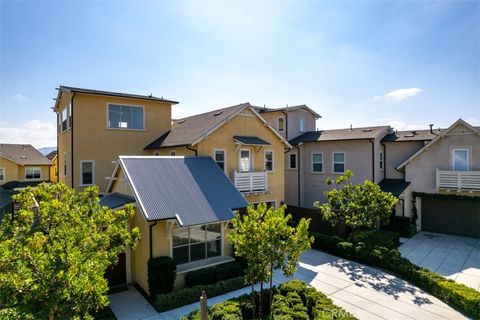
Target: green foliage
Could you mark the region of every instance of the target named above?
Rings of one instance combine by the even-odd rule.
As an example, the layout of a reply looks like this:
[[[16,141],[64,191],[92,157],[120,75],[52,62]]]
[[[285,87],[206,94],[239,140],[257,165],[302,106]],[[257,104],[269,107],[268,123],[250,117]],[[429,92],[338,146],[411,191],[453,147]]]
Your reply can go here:
[[[345,224],[352,229],[352,236],[357,229],[364,228],[371,229],[375,228],[378,222],[384,224],[388,222],[392,210],[398,199],[390,193],[383,192],[380,188],[378,184],[367,180],[362,184],[357,184],[347,183],[352,176],[352,172],[348,169],[344,175],[335,180],[328,179],[327,184],[335,183],[339,188],[324,192],[328,201],[322,205],[319,201],[314,202],[314,207],[321,212],[324,219],[329,221],[333,226],[337,225],[340,221],[344,221]]]
[[[173,289],[176,276],[176,264],[172,258],[167,256],[163,256],[159,257],[153,258],[148,261],[148,284],[151,297],[155,297],[157,294],[166,293],[170,293]]]
[[[324,247],[329,249],[331,253],[386,270],[415,285],[429,293],[451,305],[461,312],[473,317],[474,318],[480,318],[480,293],[474,289],[446,278],[434,272],[411,263],[408,259],[402,257],[398,250],[380,246],[370,246],[366,245],[362,242],[348,245],[344,242],[338,242],[335,250],[332,250],[330,246]],[[329,236],[323,236],[318,239],[320,249],[327,244],[324,238]],[[314,245],[318,242],[316,235]],[[352,248],[346,251],[346,247]]]
[[[245,261],[239,259],[231,262],[194,271],[188,272],[185,278],[185,287],[192,287],[196,285],[206,285],[215,283],[221,281],[245,275]]]
[[[234,301],[230,300],[231,301],[226,301],[218,304],[212,307],[209,311],[209,318],[212,320],[242,320],[242,312],[240,308],[240,304],[238,301]]]
[[[325,251],[331,253],[332,253],[336,252],[337,247],[337,243],[345,241],[341,237],[335,236],[329,236],[324,234],[312,232],[309,234],[314,237],[314,241],[312,245],[313,248],[319,250]]]
[[[57,184],[41,184],[36,189],[28,188],[14,196],[14,201],[19,204],[20,209],[14,218],[4,219],[0,227],[0,304],[2,308],[0,318],[49,319],[91,318],[90,313],[94,313],[108,304],[108,285],[104,275],[106,270],[117,261],[119,253],[123,252],[127,246],[135,246],[139,236],[138,228],[128,231],[128,220],[134,213],[133,207],[129,206],[122,210],[114,211],[99,205],[98,192],[96,187],[87,188],[82,192],[77,194],[62,182]],[[11,311],[11,317],[4,316]]]
[[[370,246],[381,246],[386,247],[391,249],[393,248],[397,248],[399,243],[399,234],[398,232],[383,230],[367,230],[365,231],[358,231],[355,238],[356,242],[362,242]]]
[[[388,227],[393,231],[399,232],[400,236],[402,237],[406,237],[410,238],[414,236],[417,232],[416,227],[411,221],[411,218],[407,217],[404,217],[396,216],[392,218],[391,225]]]
[[[201,291],[205,291],[206,295],[210,298],[245,287],[245,277],[237,277],[209,285],[199,285],[189,288],[176,289],[170,293],[157,295],[154,304],[157,311],[161,312],[173,309],[199,301]]]

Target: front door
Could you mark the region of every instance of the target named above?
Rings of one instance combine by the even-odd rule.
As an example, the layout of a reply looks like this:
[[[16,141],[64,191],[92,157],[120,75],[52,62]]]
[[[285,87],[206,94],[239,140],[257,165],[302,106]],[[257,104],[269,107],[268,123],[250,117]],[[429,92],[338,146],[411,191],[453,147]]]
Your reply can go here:
[[[118,263],[107,270],[105,276],[108,282],[108,284],[110,288],[118,286],[125,285],[127,281],[126,276],[126,254],[124,253],[120,253],[118,257]]]
[[[240,151],[240,162],[239,166],[240,168],[240,172],[251,172],[251,154],[249,149],[243,149],[241,150]]]

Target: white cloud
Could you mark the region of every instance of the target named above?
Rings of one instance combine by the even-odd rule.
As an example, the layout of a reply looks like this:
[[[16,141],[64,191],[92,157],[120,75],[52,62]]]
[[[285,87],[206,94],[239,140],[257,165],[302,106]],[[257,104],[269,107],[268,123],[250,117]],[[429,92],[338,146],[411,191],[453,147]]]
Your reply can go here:
[[[0,123],[0,135],[2,143],[12,143],[31,144],[37,148],[56,146],[56,128],[54,124],[50,123],[42,122],[38,120],[33,120],[16,126],[13,126],[5,122]]]
[[[183,118],[187,116],[186,111],[181,107],[177,105],[173,105],[172,108],[172,119],[178,119]]]
[[[480,126],[480,120],[476,118],[467,118],[469,119],[464,120],[468,123],[473,126]]]
[[[25,96],[19,93],[17,94],[16,94],[11,97],[12,99],[13,100],[21,102],[28,101],[29,99]]]
[[[406,123],[401,121],[397,121],[393,120],[394,121],[388,121],[387,124],[388,125],[394,129],[401,131],[410,130],[415,130],[428,129],[428,126],[422,125],[417,125],[413,124],[412,126],[410,123],[410,125]]]
[[[385,99],[390,100],[392,100],[401,101],[419,94],[424,91],[422,89],[413,87],[415,88],[403,88],[394,90],[382,96],[376,96],[372,97],[372,100],[376,101]]]

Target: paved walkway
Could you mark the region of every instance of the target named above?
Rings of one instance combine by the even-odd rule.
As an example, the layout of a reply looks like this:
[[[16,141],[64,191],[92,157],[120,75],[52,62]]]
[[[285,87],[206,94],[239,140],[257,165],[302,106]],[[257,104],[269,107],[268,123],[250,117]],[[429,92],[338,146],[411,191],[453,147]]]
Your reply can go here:
[[[467,318],[436,298],[400,279],[375,269],[315,250],[309,250],[302,255],[298,270],[293,278],[302,280],[329,296],[335,303],[353,314],[360,319],[374,320],[381,319],[423,319],[428,320],[439,319],[444,320],[463,319]],[[111,308],[119,320],[131,320],[135,319],[156,320],[178,319],[198,307],[197,303],[159,314],[145,306],[146,301],[136,290],[132,289],[128,291],[111,295]],[[249,287],[207,300],[211,305],[251,291]],[[290,280],[277,272],[274,277],[275,284]],[[138,309],[138,315],[134,312]]]
[[[406,241],[399,249],[403,256],[404,256],[414,263],[420,266],[431,270],[443,275],[448,278],[464,284],[475,289],[480,291],[480,239],[427,232],[420,232],[412,238]]]

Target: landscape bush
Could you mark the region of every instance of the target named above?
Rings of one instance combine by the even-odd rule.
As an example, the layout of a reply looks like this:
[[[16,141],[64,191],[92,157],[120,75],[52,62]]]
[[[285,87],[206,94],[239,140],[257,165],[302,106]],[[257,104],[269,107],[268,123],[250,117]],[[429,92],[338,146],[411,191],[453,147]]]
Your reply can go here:
[[[391,220],[391,222],[388,228],[393,231],[399,232],[400,236],[410,238],[414,236],[417,232],[416,227],[412,222],[410,217],[406,217],[394,216]]]
[[[356,242],[362,242],[370,246],[381,246],[389,248],[394,248],[398,247],[399,243],[400,234],[398,232],[386,230],[368,230],[364,231],[358,231],[355,237]]]
[[[391,272],[396,275],[442,300],[461,312],[476,319],[480,319],[480,293],[474,289],[446,278],[434,272],[411,263],[408,259],[404,258],[396,248],[391,249],[386,247],[368,245],[362,242],[354,244],[344,241],[338,241],[337,237],[332,237],[328,240],[329,236],[313,234],[315,241],[313,245],[314,248],[334,254],[338,256],[348,258],[361,263],[377,267]],[[335,249],[331,246],[336,243]]]
[[[242,259],[237,259],[237,260],[227,263],[198,270],[187,273],[185,277],[185,287],[192,287],[198,285],[204,285],[213,284],[217,282],[226,280],[232,278],[238,277],[244,275],[245,265],[245,261]]]
[[[176,276],[176,264],[172,258],[167,256],[163,256],[159,257],[153,258],[148,261],[148,283],[150,296],[154,297],[158,294],[165,294],[171,292],[173,289]]]

